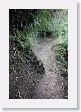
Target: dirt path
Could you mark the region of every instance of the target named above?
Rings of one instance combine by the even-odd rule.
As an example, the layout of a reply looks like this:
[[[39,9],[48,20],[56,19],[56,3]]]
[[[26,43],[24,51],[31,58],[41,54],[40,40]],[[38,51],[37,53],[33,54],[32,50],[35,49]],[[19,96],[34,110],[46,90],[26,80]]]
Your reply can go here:
[[[38,84],[35,89],[35,93],[33,97],[33,98],[46,99],[48,98],[49,100],[49,98],[54,99],[52,98],[57,99],[61,99],[62,97],[62,82],[59,70],[57,69],[55,56],[56,52],[55,54],[55,48],[52,46],[54,46],[54,42],[53,41],[51,42],[43,42],[35,41],[33,45],[34,47],[34,52],[35,54],[38,58],[43,63],[45,70],[45,74]]]

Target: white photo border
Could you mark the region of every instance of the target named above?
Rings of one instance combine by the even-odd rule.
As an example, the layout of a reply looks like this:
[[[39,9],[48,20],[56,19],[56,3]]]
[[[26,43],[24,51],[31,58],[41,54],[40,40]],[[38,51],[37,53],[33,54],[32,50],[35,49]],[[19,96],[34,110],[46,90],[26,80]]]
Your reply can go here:
[[[0,25],[1,29],[0,36],[0,54],[0,69],[1,67],[0,74],[0,83],[2,90],[0,94],[0,99],[1,107],[4,108],[77,108],[77,5],[76,0],[40,0],[5,0],[1,0],[0,7],[0,14],[2,14],[2,16],[0,16]],[[9,9],[68,9],[68,99],[9,99]]]

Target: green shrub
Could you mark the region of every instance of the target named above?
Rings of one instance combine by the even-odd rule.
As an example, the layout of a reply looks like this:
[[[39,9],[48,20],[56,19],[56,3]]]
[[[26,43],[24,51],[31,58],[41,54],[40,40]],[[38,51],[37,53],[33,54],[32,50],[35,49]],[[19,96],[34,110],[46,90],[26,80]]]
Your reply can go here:
[[[17,44],[17,49],[21,51],[22,50],[27,51],[27,52],[24,58],[23,56],[23,61],[26,57],[30,57],[32,53],[32,38],[34,39],[39,38],[46,39],[46,40],[50,38],[52,39],[56,39],[59,38],[59,42],[61,39],[62,41],[61,45],[58,46],[57,54],[58,54],[56,58],[57,58],[58,64],[61,66],[60,69],[63,68],[65,72],[66,70],[67,72],[68,54],[68,47],[67,43],[68,29],[68,10],[66,9],[49,9],[51,10],[44,9],[40,10],[42,9],[35,10],[37,9],[25,10],[27,9],[10,9],[10,17],[9,15],[10,23],[10,41],[15,41]]]

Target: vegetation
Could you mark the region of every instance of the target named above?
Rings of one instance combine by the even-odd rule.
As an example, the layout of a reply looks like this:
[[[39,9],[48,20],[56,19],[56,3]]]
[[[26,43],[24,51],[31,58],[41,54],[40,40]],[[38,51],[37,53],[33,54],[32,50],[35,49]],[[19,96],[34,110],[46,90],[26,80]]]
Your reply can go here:
[[[45,10],[37,9],[10,9],[9,12],[9,32],[10,50],[10,74],[12,74],[13,68],[15,72],[18,73],[19,71],[22,72],[22,64],[24,64],[25,65],[30,63],[31,65],[32,66],[33,66],[37,73],[42,74],[44,74],[45,71],[44,70],[43,64],[39,61],[33,53],[32,50],[33,48],[32,43],[32,39],[41,38],[41,37],[45,40],[43,41],[49,40],[50,37],[52,41],[53,40],[58,38],[59,42],[59,44],[57,50],[57,54],[56,58],[57,60],[57,64],[60,70],[63,77],[67,80],[68,78],[68,38],[67,40],[68,34],[68,12],[67,10],[59,9],[49,9],[51,10],[43,9]],[[15,63],[15,58],[16,60],[17,63]],[[12,59],[13,61],[13,62],[11,61]],[[24,70],[26,68],[25,66]],[[13,54],[12,52],[13,49]]]

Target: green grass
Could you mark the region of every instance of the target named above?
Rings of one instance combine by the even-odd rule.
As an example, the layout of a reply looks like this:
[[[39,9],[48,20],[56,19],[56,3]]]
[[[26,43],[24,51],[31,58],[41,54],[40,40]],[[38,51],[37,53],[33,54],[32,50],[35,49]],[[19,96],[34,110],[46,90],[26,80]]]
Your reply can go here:
[[[57,47],[57,53],[56,57],[57,61],[57,64],[60,70],[62,75],[65,77],[67,77],[68,73],[68,45],[64,43],[62,44]]]

